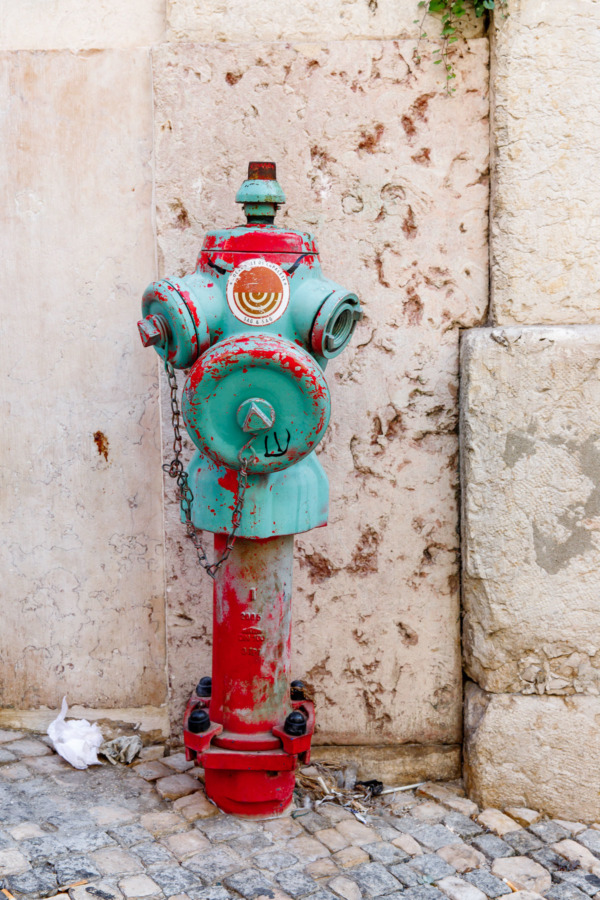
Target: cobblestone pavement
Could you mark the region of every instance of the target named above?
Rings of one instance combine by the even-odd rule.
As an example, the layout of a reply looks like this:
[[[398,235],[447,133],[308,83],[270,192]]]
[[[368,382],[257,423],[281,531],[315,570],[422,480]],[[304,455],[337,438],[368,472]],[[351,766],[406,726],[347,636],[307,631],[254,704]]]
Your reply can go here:
[[[550,820],[529,809],[479,810],[456,785],[424,784],[418,790],[388,795],[364,825],[346,810],[329,802],[315,810],[297,809],[292,816],[254,823],[221,813],[206,799],[200,783],[180,752],[160,759],[162,748],[146,748],[142,762],[132,768],[104,766],[77,772],[50,750],[47,740],[0,730],[0,898],[61,898],[65,900],[159,900],[257,900],[362,900],[493,900],[511,894],[515,900],[533,900],[542,896],[552,900],[600,900],[600,825]]]

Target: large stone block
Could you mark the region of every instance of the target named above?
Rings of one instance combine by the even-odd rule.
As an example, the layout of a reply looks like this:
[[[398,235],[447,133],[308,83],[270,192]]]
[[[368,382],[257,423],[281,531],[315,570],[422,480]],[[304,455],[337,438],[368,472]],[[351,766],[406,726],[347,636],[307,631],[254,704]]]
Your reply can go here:
[[[308,0],[302,3],[291,0],[263,0],[259,3],[249,3],[245,0],[167,0],[168,40],[213,42],[252,41],[322,41],[353,39],[412,39],[411,50],[415,50],[418,37],[422,30],[435,39],[439,38],[441,17],[425,15],[418,5],[418,0]],[[461,21],[461,34],[469,38],[483,35],[483,21],[468,13]]]
[[[1,399],[3,426],[0,430],[2,618],[0,633],[0,706],[22,709],[59,706],[64,693],[72,704],[97,708],[161,706],[166,696],[161,481],[156,359],[142,350],[135,328],[141,291],[155,269],[152,223],[152,119],[150,59],[146,51],[54,52],[21,52],[0,54],[0,171],[3,223],[0,235],[4,334]]]
[[[476,39],[462,51],[457,96],[450,102],[432,64],[415,69],[410,62],[413,42],[343,42],[324,45],[174,45],[154,51],[156,114],[157,220],[161,271],[181,273],[192,268],[204,231],[242,221],[233,199],[250,159],[275,159],[288,202],[277,215],[280,222],[317,233],[325,274],[358,291],[367,311],[350,349],[326,368],[333,399],[332,426],[319,452],[331,480],[331,525],[299,537],[296,542],[294,668],[316,686],[320,743],[347,745],[411,742],[453,744],[460,740],[461,690],[457,556],[457,329],[480,323],[487,313],[487,158],[486,41]],[[196,677],[210,671],[211,585],[196,566],[173,506],[168,505],[170,658],[176,717]],[[170,424],[164,426],[167,457]]]
[[[465,694],[465,716],[464,775],[469,796],[483,807],[505,808],[512,806],[525,806],[558,818],[577,821],[592,822],[600,819],[600,797],[598,791],[598,769],[600,765],[600,698],[587,696],[558,697],[487,693],[472,683],[467,683]]]
[[[474,329],[463,337],[461,424],[463,485],[464,649],[467,671],[485,690],[547,694],[600,693],[600,608],[598,604],[600,554],[600,326]]]
[[[80,0],[0,0],[0,50],[38,50],[118,48],[149,46],[163,39],[165,28],[165,0],[95,0],[88,2]]]
[[[494,145],[491,234],[492,270],[492,315],[494,324],[559,324],[600,323],[600,260],[597,249],[600,238],[600,168],[599,163],[600,124],[590,97],[595,96],[600,50],[597,37],[600,26],[600,4],[581,0],[510,0],[508,18],[496,16],[491,78],[493,116],[491,133]]]

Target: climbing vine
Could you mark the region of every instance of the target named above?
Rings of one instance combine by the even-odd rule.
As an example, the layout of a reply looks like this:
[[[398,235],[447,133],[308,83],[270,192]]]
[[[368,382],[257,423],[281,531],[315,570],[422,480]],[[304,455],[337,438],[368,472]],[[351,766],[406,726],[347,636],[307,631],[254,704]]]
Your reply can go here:
[[[422,40],[427,38],[424,26],[428,15],[437,15],[442,18],[441,46],[434,51],[434,64],[441,66],[445,74],[447,94],[452,94],[454,90],[452,83],[456,76],[453,66],[449,59],[450,46],[459,39],[459,32],[460,20],[467,12],[469,8],[473,8],[478,18],[495,10],[502,10],[505,17],[508,4],[508,0],[420,0],[418,6],[423,12],[421,19],[414,20],[419,25],[420,31],[416,54],[417,62],[420,62],[419,47]]]

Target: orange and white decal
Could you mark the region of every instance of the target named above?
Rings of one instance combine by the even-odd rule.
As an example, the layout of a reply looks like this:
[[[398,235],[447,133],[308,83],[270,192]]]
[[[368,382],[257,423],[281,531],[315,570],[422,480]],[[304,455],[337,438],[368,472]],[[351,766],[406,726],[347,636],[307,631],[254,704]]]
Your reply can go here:
[[[231,273],[227,283],[227,299],[230,310],[237,319],[250,326],[263,326],[273,323],[283,315],[289,303],[290,290],[287,276],[279,266],[271,262],[256,258],[244,262]]]

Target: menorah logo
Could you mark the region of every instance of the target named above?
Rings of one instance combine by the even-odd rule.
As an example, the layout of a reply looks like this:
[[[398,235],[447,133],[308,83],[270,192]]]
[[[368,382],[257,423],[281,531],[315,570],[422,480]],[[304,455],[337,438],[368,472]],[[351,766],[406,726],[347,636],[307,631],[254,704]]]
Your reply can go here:
[[[277,264],[261,259],[252,259],[244,262],[232,272],[227,284],[227,297],[229,308],[238,319],[249,325],[256,326],[270,324],[280,318],[286,310],[289,300],[289,283],[283,270]]]

